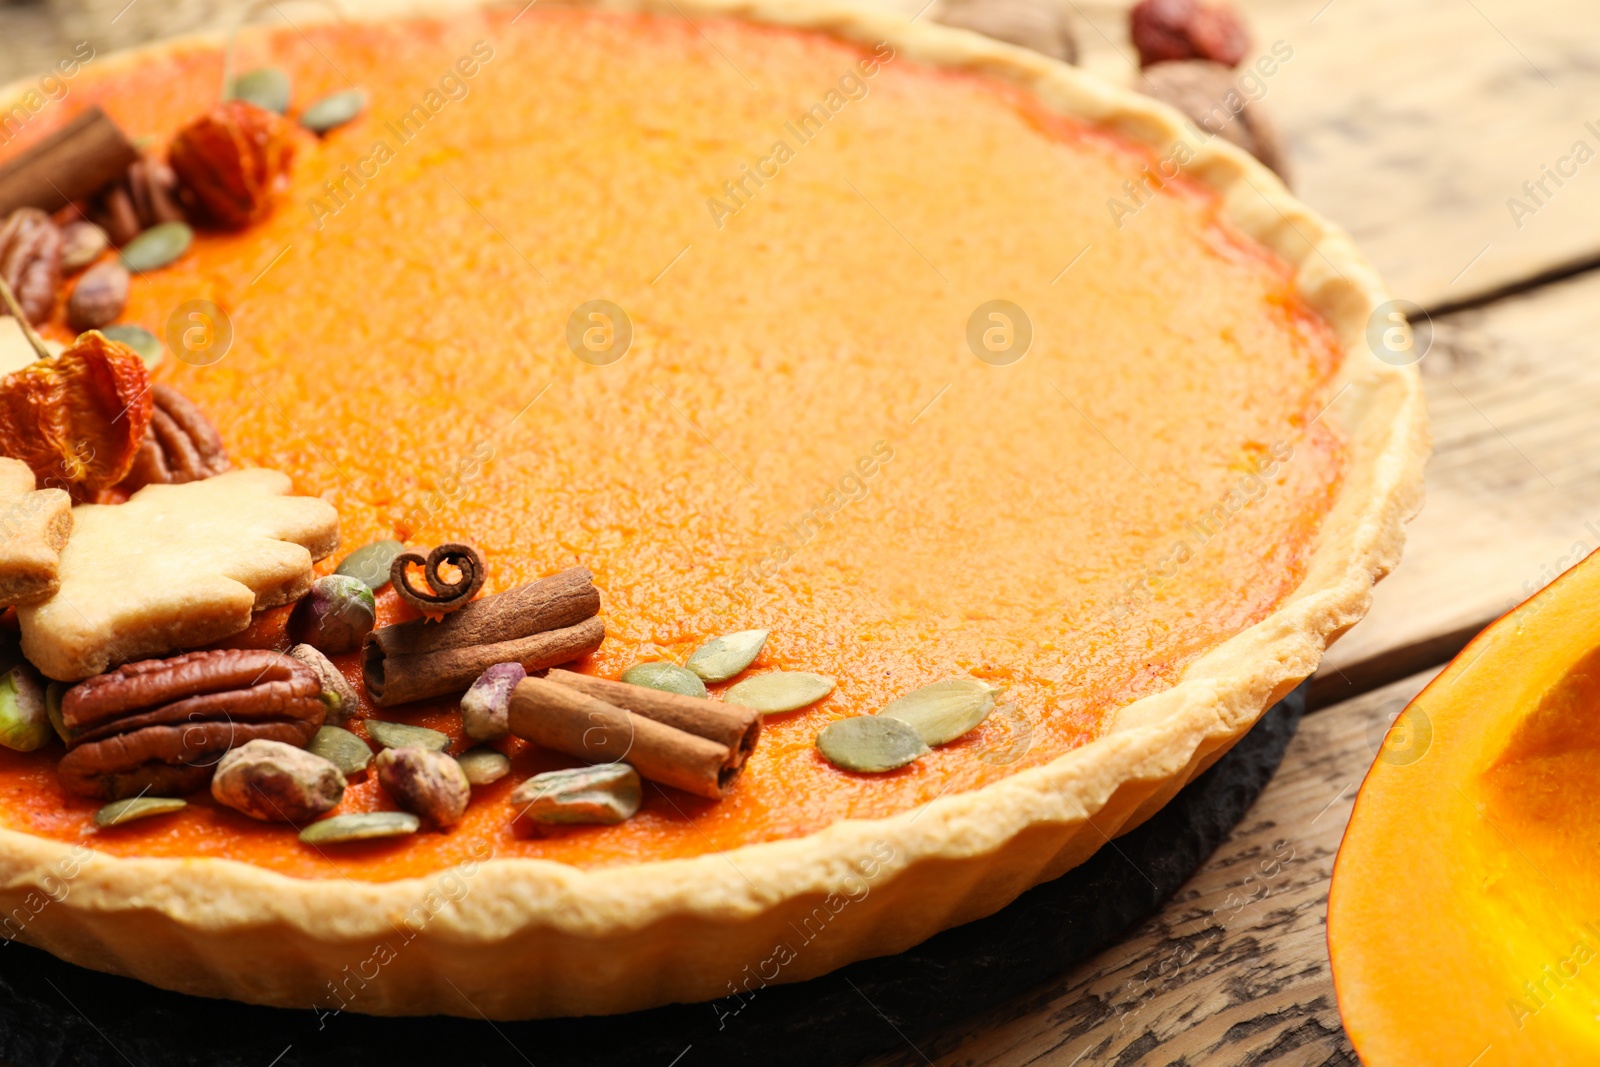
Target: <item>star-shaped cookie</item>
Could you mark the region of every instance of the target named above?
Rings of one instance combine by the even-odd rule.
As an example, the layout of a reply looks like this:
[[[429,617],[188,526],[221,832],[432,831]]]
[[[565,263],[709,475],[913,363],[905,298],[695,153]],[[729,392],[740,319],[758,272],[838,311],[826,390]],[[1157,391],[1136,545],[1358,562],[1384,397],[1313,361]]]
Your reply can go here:
[[[148,485],[120,505],[80,505],[73,509],[74,531],[60,557],[60,589],[46,601],[18,609],[24,655],[49,678],[72,682],[104,671],[112,665],[211,643],[248,628],[253,612],[291,602],[310,589],[313,562],[331,553],[338,543],[336,511],[320,498],[291,496],[288,476],[268,469],[244,469],[189,483]]]
[[[22,461],[0,457],[0,606],[28,604],[44,600],[56,593],[59,586],[59,553],[67,542],[73,523],[69,495],[62,489],[37,490],[34,472]]]

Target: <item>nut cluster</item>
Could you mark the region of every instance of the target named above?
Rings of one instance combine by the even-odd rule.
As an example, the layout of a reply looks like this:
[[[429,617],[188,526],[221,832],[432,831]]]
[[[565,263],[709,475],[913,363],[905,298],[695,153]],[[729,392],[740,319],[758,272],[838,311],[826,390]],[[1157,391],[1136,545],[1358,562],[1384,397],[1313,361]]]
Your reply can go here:
[[[320,697],[322,684],[312,669],[288,656],[273,651],[232,649],[189,653],[167,659],[135,662],[87,680],[67,691],[61,702],[61,718],[70,741],[57,770],[63,789],[75,795],[113,800],[140,795],[178,796],[205,788],[224,752],[259,738],[304,747],[324,721],[325,707]]]

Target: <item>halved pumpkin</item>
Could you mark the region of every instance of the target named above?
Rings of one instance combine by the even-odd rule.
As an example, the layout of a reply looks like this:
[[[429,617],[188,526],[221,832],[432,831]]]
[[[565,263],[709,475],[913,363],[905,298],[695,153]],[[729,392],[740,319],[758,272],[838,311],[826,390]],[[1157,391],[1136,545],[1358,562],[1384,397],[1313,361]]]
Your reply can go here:
[[[1600,553],[1595,553],[1483,632],[1410,704],[1393,725],[1362,787],[1336,861],[1328,914],[1328,942],[1339,1006],[1347,1033],[1367,1067],[1437,1064],[1480,1067],[1600,1063]]]

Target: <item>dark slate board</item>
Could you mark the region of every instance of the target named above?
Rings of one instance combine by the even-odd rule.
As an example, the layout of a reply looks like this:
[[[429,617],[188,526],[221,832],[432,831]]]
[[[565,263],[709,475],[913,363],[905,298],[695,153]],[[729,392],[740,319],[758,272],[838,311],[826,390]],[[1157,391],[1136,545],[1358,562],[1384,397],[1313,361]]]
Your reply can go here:
[[[262,1008],[167,993],[137,982],[76,968],[19,943],[0,944],[0,1062],[13,1067],[125,1067],[391,1067],[395,1064],[449,1064],[453,1067],[609,1067],[642,1064],[670,1067],[757,1062],[769,1067],[845,1064],[906,1046],[907,1039],[1022,993],[1100,950],[1161,905],[1226,838],[1274,773],[1305,709],[1305,686],[1274,707],[1236,747],[1152,819],[1061,878],[1030,890],[996,915],[943,933],[900,955],[861,962],[810,982],[762,989],[736,1015],[725,1017],[710,1005],[675,1005],[619,1017],[500,1023],[444,1017],[391,1019]]]

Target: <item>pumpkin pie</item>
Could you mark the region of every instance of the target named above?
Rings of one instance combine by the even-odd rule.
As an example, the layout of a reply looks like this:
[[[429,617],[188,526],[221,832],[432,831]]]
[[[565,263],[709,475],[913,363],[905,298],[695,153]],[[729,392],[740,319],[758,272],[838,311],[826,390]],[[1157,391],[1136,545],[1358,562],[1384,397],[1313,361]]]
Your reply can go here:
[[[480,787],[453,827],[360,844],[322,847],[198,797],[161,818],[96,829],[97,801],[64,791],[49,752],[0,752],[0,908],[30,916],[15,933],[70,960],[187,992],[277,1005],[503,1018],[625,1011],[811,977],[992,912],[1150,816],[1314,669],[1325,646],[1364,614],[1373,583],[1396,564],[1427,446],[1416,372],[1368,345],[1387,294],[1344,234],[1290,197],[1272,172],[1166,108],[1052,60],[958,30],[818,0],[640,0],[593,6],[431,7],[420,14],[241,34],[233,66],[287,71],[297,105],[356,86],[370,95],[360,118],[297,145],[292,179],[269,216],[243,229],[204,232],[171,267],[134,277],[126,318],[161,332],[197,300],[232,332],[225,353],[167,360],[154,374],[214,419],[234,468],[272,467],[336,510],[343,551],[375,541],[471,542],[487,559],[486,596],[581,566],[600,592],[605,641],[569,669],[611,680],[641,661],[682,661],[717,634],[769,631],[752,671],[811,671],[835,683],[815,704],[767,717],[737,785],[720,798],[647,784],[633,818],[528,835],[507,819],[507,798],[526,780],[574,761],[537,744],[510,747],[510,774]],[[30,137],[91,103],[157,148],[215,102],[225,63],[222,41],[194,38],[93,61]],[[976,729],[887,774],[844,771],[816,748],[821,730],[949,677],[987,682],[998,704]],[[465,745],[458,693],[407,704],[382,716]],[[392,808],[375,773],[351,780],[331,818]],[[380,712],[355,652],[332,658],[359,695],[358,720]],[[379,626],[418,617],[388,586],[374,604]],[[25,902],[66,882],[72,889],[35,913]]]

